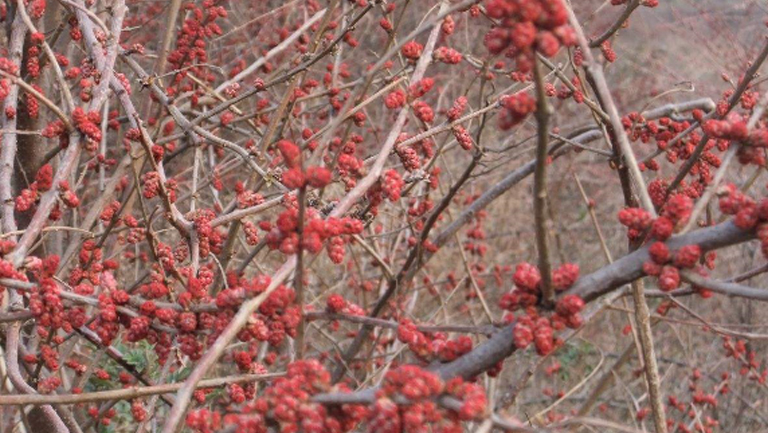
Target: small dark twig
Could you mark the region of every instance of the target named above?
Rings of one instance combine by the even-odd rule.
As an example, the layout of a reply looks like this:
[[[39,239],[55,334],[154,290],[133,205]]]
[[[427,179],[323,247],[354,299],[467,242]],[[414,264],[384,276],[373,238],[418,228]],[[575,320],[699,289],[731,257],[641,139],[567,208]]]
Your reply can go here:
[[[642,0],[631,0],[626,6],[622,13],[612,25],[602,34],[590,42],[589,45],[593,49],[598,47],[616,33],[623,26],[635,9],[640,6]]]

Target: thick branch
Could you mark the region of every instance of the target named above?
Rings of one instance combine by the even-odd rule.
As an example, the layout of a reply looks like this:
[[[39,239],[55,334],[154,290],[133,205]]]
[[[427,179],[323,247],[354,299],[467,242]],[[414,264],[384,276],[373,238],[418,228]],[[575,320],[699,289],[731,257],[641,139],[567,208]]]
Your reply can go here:
[[[581,277],[566,294],[572,293],[580,295],[586,302],[592,302],[601,296],[643,277],[642,264],[650,258],[647,245],[590,274]],[[470,379],[492,368],[509,356],[515,351],[513,333],[514,323],[501,329],[485,342],[467,354],[449,363],[433,366],[432,370],[446,380],[456,377]],[[719,225],[703,229],[670,239],[667,244],[672,252],[686,245],[697,244],[705,251],[717,249],[745,242],[755,238],[754,233],[741,230],[729,221]],[[334,402],[340,397],[344,402],[358,402],[375,398],[375,389],[369,388],[346,396],[333,394]],[[326,402],[330,395],[316,397],[315,401]]]

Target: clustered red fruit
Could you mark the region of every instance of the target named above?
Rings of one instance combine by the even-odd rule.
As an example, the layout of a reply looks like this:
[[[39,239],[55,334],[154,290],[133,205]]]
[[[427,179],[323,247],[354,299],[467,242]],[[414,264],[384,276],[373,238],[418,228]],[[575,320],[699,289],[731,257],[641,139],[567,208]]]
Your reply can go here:
[[[66,206],[71,208],[75,208],[79,206],[80,201],[76,194],[71,190],[68,182],[63,180],[58,184],[59,195],[60,199]]]
[[[503,295],[500,301],[501,307],[509,311],[514,311],[518,309],[534,306],[539,302],[541,278],[541,275],[538,268],[526,262],[518,264],[513,275],[513,279],[516,289]],[[566,291],[578,279],[579,271],[578,265],[570,263],[566,263],[552,272],[552,279],[554,288],[558,291]]]
[[[255,341],[260,342],[267,342],[273,346],[279,346],[284,340],[286,336],[295,337],[299,322],[301,318],[301,310],[295,303],[295,293],[293,289],[280,285],[270,294],[246,327],[242,329],[238,335],[239,340],[245,342]],[[229,288],[221,291],[215,296],[215,304],[222,310],[221,317],[230,317],[245,300],[264,292],[270,284],[270,279],[265,276],[259,276],[250,280],[230,275],[230,281]],[[198,328],[208,326],[201,321],[209,321],[205,314],[199,312]],[[190,324],[189,328],[195,328]],[[217,329],[218,333],[222,329]]]
[[[396,170],[391,169],[384,172],[384,177],[381,183],[381,189],[384,195],[391,201],[396,201],[400,199],[402,190],[404,183],[401,176]]]
[[[437,359],[443,362],[450,362],[467,353],[472,349],[473,345],[472,340],[466,336],[461,336],[454,339],[448,339],[446,334],[441,332],[433,333],[427,333],[421,332],[415,324],[407,319],[400,320],[397,332],[398,340],[403,343],[408,345],[409,349],[422,361],[427,362]]]
[[[379,24],[381,28],[388,32],[389,32],[393,29],[393,25],[391,21],[387,18],[385,17],[380,20]]]
[[[212,433],[221,429],[222,425],[221,414],[217,412],[206,409],[192,410],[187,414],[186,421],[186,426],[198,433]]]
[[[686,177],[676,190],[694,199],[700,198],[707,186],[711,184],[714,174],[713,170],[719,168],[722,162],[719,152],[723,152],[733,145],[738,147],[736,155],[739,162],[744,165],[751,164],[762,166],[766,164],[765,149],[768,145],[768,129],[759,121],[751,130],[747,131],[747,114],[733,114],[731,100],[734,93],[734,89],[728,89],[723,93],[714,113],[707,115],[700,109],[693,109],[692,120],[667,117],[663,117],[656,121],[649,121],[637,112],[630,113],[621,120],[631,140],[647,143],[655,140],[657,149],[650,159],[640,165],[641,170],[660,171],[661,165],[653,158],[658,154],[664,154],[669,162],[674,164],[681,160],[689,160],[701,143],[703,149],[699,158],[693,163]],[[667,199],[667,190],[669,183],[666,179],[658,178],[649,183],[649,192],[656,207],[662,207]],[[742,109],[753,110],[756,104],[757,92],[747,89],[742,93],[739,102]],[[695,130],[696,122],[702,125],[703,134]]]
[[[430,106],[425,101],[418,100],[413,103],[412,108],[415,115],[418,119],[425,123],[429,124],[433,122],[434,118],[434,112]]]
[[[452,16],[448,15],[449,16],[446,16],[441,25],[441,29],[442,33],[448,36],[452,35],[454,33],[456,24],[455,21]]]
[[[348,391],[343,385],[332,387],[329,374],[318,360],[308,360],[291,363],[287,367],[286,376],[276,379],[260,398],[253,399],[254,388],[244,390],[230,386],[229,393],[234,404],[242,405],[239,410],[223,417],[217,412],[212,413],[205,409],[190,412],[187,416],[186,423],[193,431],[203,433],[212,432],[227,427],[250,432],[267,433],[267,418],[278,424],[281,431],[301,431],[321,433],[346,432],[356,427],[367,415],[367,409],[360,405],[342,405],[335,407],[312,402],[312,396],[335,389],[339,391]]]
[[[667,161],[674,164],[682,160],[687,160],[693,155],[693,151],[703,137],[699,132],[694,131],[680,139],[679,135],[693,124],[688,120],[674,120],[668,117],[664,117],[656,121],[647,120],[637,112],[633,112],[622,118],[622,124],[627,131],[630,139],[644,143],[656,141],[656,151],[660,154],[665,156]],[[706,187],[712,180],[714,174],[712,170],[720,167],[721,159],[718,153],[726,150],[729,144],[729,140],[721,139],[711,139],[706,142],[700,159],[694,163],[693,168],[677,190],[694,199],[700,197]],[[657,178],[650,183],[648,189],[655,206],[662,207],[667,199],[666,191],[669,184],[664,178]],[[659,171],[661,167],[657,159],[650,159],[640,165],[641,170]],[[693,110],[694,118],[702,119],[704,115],[700,110]]]
[[[611,45],[610,39],[603,42],[600,46],[601,52],[603,56],[607,62],[611,63],[615,62],[617,56]]]
[[[715,138],[728,140],[743,141],[748,138],[748,133],[747,126],[745,121],[734,116],[726,120],[721,120],[711,119],[704,122],[702,128],[707,134]]]
[[[459,144],[463,149],[468,151],[472,149],[474,145],[474,141],[468,131],[461,125],[454,125],[451,130],[454,136]]]
[[[147,411],[143,404],[140,400],[136,399],[131,402],[131,414],[135,422],[142,422],[146,420],[147,415]]]
[[[29,187],[22,190],[15,200],[15,209],[19,212],[26,212],[33,208],[40,198],[41,194],[53,188],[53,167],[49,164],[44,164],[38,171],[35,177],[35,181],[31,183]]]
[[[704,270],[697,266],[702,254],[701,248],[697,245],[684,245],[672,253],[665,242],[671,237],[675,228],[687,224],[693,208],[693,202],[689,197],[683,194],[673,194],[667,201],[658,218],[652,218],[648,212],[639,208],[626,208],[620,211],[618,217],[620,222],[629,229],[628,234],[629,238],[634,241],[641,241],[645,239],[654,239],[647,249],[650,260],[643,263],[643,270],[647,275],[657,277],[659,287],[662,291],[669,292],[679,287],[681,278],[679,273],[680,269],[692,269],[701,274]],[[699,288],[699,293],[706,298],[710,293]]]
[[[468,104],[468,100],[465,96],[461,96],[455,100],[451,108],[446,113],[446,117],[447,115],[449,121],[453,122],[460,118],[463,114]]]
[[[504,130],[509,129],[521,123],[525,118],[536,110],[536,101],[527,92],[520,92],[518,93],[501,98],[500,102],[502,109],[499,115],[499,127]]]
[[[404,167],[407,171],[412,172],[420,168],[422,163],[417,151],[414,147],[407,146],[400,142],[405,140],[406,136],[401,136],[395,146],[394,150],[397,156],[398,156]]]
[[[739,188],[732,184],[728,184],[721,187],[718,192],[719,200],[719,208],[722,213],[728,215],[733,215],[733,222],[735,226],[742,230],[749,231],[754,230],[758,239],[761,243],[761,250],[764,257],[768,257],[768,198],[764,198],[757,202],[752,198],[740,191]]]
[[[355,316],[361,316],[365,315],[365,311],[358,305],[343,298],[341,295],[335,294],[329,296],[326,303],[326,310],[331,313],[336,314],[341,314]]]
[[[647,234],[660,241],[666,241],[672,234],[675,228],[686,224],[693,209],[693,201],[687,195],[681,194],[674,194],[668,198],[662,210],[661,216],[654,219],[646,210],[639,208],[626,208],[621,210],[618,215],[619,221],[628,228],[628,236],[630,240],[637,241]]]
[[[422,97],[428,93],[434,86],[435,82],[434,78],[426,77],[413,84],[409,88],[409,96],[413,99],[417,99]]]
[[[145,198],[150,199],[159,196],[167,195],[168,199],[171,203],[175,203],[177,196],[176,197],[177,182],[173,179],[168,179],[164,185],[162,184],[160,174],[155,171],[151,171],[142,175],[141,180],[143,184],[142,194]]]
[[[99,125],[101,121],[101,117],[98,111],[94,111],[87,113],[80,107],[76,107],[72,114],[72,119],[75,126],[78,130],[90,140],[95,143],[101,143],[102,133]]]
[[[423,45],[415,41],[410,41],[402,46],[401,51],[404,57],[409,60],[414,61],[418,60],[422,53],[423,49]]]
[[[390,169],[385,171],[379,181],[365,194],[370,204],[372,214],[377,214],[379,205],[386,199],[392,202],[400,200],[402,191],[405,184],[404,180],[398,171],[394,169]]]
[[[235,189],[237,201],[237,205],[239,209],[242,209],[262,204],[264,201],[264,197],[260,194],[246,189],[245,185],[242,181],[238,181],[235,185]]]
[[[540,303],[542,277],[538,268],[528,263],[524,262],[517,265],[512,278],[516,288],[503,295],[499,302],[500,307],[512,313],[518,310],[524,310],[522,315],[516,317],[509,313],[504,319],[509,322],[515,322],[513,332],[514,342],[517,348],[523,349],[534,343],[539,354],[543,356],[549,353],[560,344],[559,339],[555,338],[554,332],[568,327],[576,329],[582,325],[583,320],[580,314],[585,304],[581,298],[573,294],[567,294],[558,300],[555,307],[555,313],[548,317],[541,316],[535,307]],[[565,291],[573,285],[578,278],[579,270],[578,265],[567,263],[552,271],[553,288],[560,292]]]
[[[455,65],[461,63],[463,59],[462,54],[458,51],[452,48],[448,47],[440,47],[435,49],[433,53],[433,58],[438,61],[451,65]]]
[[[384,101],[387,108],[393,110],[405,106],[407,97],[405,92],[401,89],[397,89],[386,96]]]
[[[532,70],[534,59],[537,52],[547,57],[553,57],[559,50],[561,46],[573,46],[576,42],[575,32],[567,23],[567,12],[561,0],[486,0],[486,12],[488,16],[498,21],[499,25],[485,35],[485,45],[492,54],[499,54],[503,52],[506,56],[515,60],[517,68],[520,72],[526,73]]]
[[[304,171],[301,166],[301,149],[293,142],[286,140],[281,140],[277,145],[283,159],[288,167],[287,171],[283,172],[282,181],[285,186],[290,189],[299,189],[303,188],[307,185],[314,188],[322,188],[326,186],[331,182],[332,174],[327,168],[318,166],[310,166]]]
[[[453,432],[463,430],[459,422],[477,419],[483,415],[487,409],[487,400],[482,387],[476,384],[466,383],[458,378],[444,384],[438,376],[419,367],[411,365],[404,365],[387,373],[377,394],[377,399],[368,417],[368,432],[395,433],[406,431],[422,431],[427,424],[435,431]],[[435,398],[444,394],[454,397],[461,401],[461,406],[457,411],[443,407],[436,402]],[[407,399],[408,405],[397,404],[401,397]]]
[[[726,357],[732,358],[738,362],[740,367],[738,372],[742,376],[747,376],[751,380],[763,385],[768,383],[768,366],[762,365],[758,359],[758,355],[754,350],[749,348],[745,340],[739,339],[734,342],[730,336],[723,336],[723,347]]]
[[[199,251],[202,258],[206,258],[211,252],[215,254],[220,254],[225,240],[225,233],[216,229],[211,226],[211,222],[215,217],[215,212],[210,209],[200,209],[186,217],[193,222],[197,234]]]
[[[362,221],[350,217],[322,219],[316,210],[311,208],[306,209],[305,221],[300,244],[298,232],[299,226],[299,212],[296,204],[288,202],[287,207],[278,217],[274,225],[265,222],[261,227],[269,232],[266,237],[267,245],[273,250],[278,249],[284,254],[288,255],[295,254],[300,248],[314,254],[319,253],[325,242],[330,259],[337,264],[343,262],[345,245],[349,240],[350,236],[361,233],[363,229]]]
[[[24,3],[28,3],[27,7],[28,7],[30,17],[34,19],[40,19],[44,15],[46,8],[46,0],[31,0]]]
[[[190,73],[205,80],[212,78],[213,72],[208,68],[196,65],[204,65],[209,63],[207,41],[222,34],[222,30],[216,22],[219,18],[227,19],[228,13],[219,0],[204,0],[200,8],[193,2],[185,3],[185,21],[176,39],[176,47],[168,56],[168,62],[177,73],[173,77],[172,86],[166,90],[171,96],[185,92],[192,92],[192,104],[197,105],[200,97],[205,94],[204,90],[196,85],[194,81],[187,78]]]
[[[336,171],[339,175],[339,179],[343,182],[346,190],[350,190],[355,187],[357,180],[365,174],[365,168],[363,160],[355,155],[358,151],[358,146],[364,140],[361,135],[352,133],[348,141],[342,142],[340,138],[336,138],[331,141],[330,150],[333,152],[339,152],[337,160],[330,154],[324,155],[324,161],[327,167],[336,164]]]

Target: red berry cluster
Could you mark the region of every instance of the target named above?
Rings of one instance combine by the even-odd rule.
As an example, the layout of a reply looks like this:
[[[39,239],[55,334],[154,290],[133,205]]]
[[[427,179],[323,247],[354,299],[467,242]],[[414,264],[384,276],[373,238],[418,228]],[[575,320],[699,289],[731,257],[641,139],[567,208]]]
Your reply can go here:
[[[289,169],[282,174],[282,181],[284,185],[290,189],[298,189],[303,188],[307,185],[316,188],[323,188],[331,182],[332,174],[327,168],[318,166],[311,166],[304,171],[301,166],[301,149],[295,144],[287,140],[281,140],[277,146],[285,162]]]
[[[468,151],[472,149],[474,145],[474,141],[468,131],[463,126],[459,125],[454,125],[451,129],[452,132],[457,141],[462,148],[463,149]]]
[[[522,308],[532,307],[538,304],[540,293],[541,275],[538,268],[526,262],[518,264],[514,273],[513,278],[516,288],[502,296],[500,302],[500,306],[504,309],[512,312]],[[579,266],[571,263],[566,263],[552,272],[552,280],[555,290],[560,291],[565,291],[578,279],[579,273]]]
[[[235,190],[238,208],[242,209],[258,205],[263,203],[264,199],[262,195],[247,189],[242,181],[238,181],[235,185]]]
[[[521,123],[525,118],[536,110],[536,101],[527,92],[521,92],[507,96],[501,98],[500,102],[502,109],[499,115],[499,127],[504,130],[509,129]]]
[[[102,136],[100,125],[101,117],[98,111],[94,111],[87,113],[80,107],[76,107],[72,113],[72,119],[75,126],[78,130],[90,140],[95,143],[100,143]]]
[[[377,400],[372,409],[368,418],[368,432],[398,433],[404,431],[422,431],[429,425],[433,431],[452,432],[463,431],[460,422],[477,419],[487,411],[487,401],[482,387],[475,384],[464,383],[459,377],[446,384],[442,382],[438,376],[419,367],[411,365],[404,365],[387,373],[377,394]],[[461,400],[461,406],[457,411],[440,406],[434,399],[441,395],[448,395]],[[407,399],[408,405],[398,404],[401,398]]]
[[[647,120],[637,112],[633,112],[622,118],[622,123],[627,132],[630,139],[644,143],[655,141],[656,145],[656,151],[664,155],[669,162],[674,164],[681,160],[689,160],[702,137],[696,130],[681,139],[675,139],[679,134],[689,128],[692,123],[688,120],[674,120],[668,117],[664,117],[656,121]],[[699,197],[712,180],[712,170],[720,167],[721,159],[717,152],[724,152],[729,146],[729,140],[715,138],[707,141],[700,159],[696,161],[688,176],[688,181],[683,181],[678,190],[694,199]],[[649,192],[654,203],[658,207],[662,207],[667,198],[666,190],[668,185],[664,179],[655,179],[649,186]],[[641,170],[659,171],[661,167],[658,161],[650,159],[640,165]],[[702,120],[705,114],[700,110],[693,110],[693,116],[695,120]]]
[[[429,104],[420,100],[418,100],[413,103],[412,108],[415,115],[418,119],[427,124],[433,123],[434,117],[434,112]]]
[[[743,193],[734,184],[727,184],[720,188],[718,192],[719,198],[719,208],[722,213],[728,215],[733,215],[733,223],[739,228],[746,231],[755,230],[758,239],[761,243],[761,250],[764,257],[768,257],[768,198],[764,198],[757,202],[752,198]]]
[[[499,21],[499,26],[494,28],[485,35],[485,46],[492,54],[499,54],[505,51],[507,57],[515,59],[518,70],[524,73],[531,71],[535,57],[534,53],[538,52],[547,57],[552,57],[557,53],[561,45],[566,46],[575,45],[576,41],[574,30],[567,24],[567,12],[561,0],[487,0],[486,5],[486,12],[488,16]]]
[[[610,39],[603,42],[600,46],[601,52],[603,56],[607,62],[612,63],[618,58],[615,52],[612,47]]]
[[[561,343],[554,336],[554,331],[561,330],[567,327],[574,328],[581,327],[583,320],[579,313],[584,307],[584,301],[576,295],[569,294],[559,299],[555,307],[555,313],[548,317],[541,316],[536,308],[541,294],[541,286],[542,278],[538,268],[528,263],[523,262],[517,265],[513,278],[516,288],[502,296],[499,302],[500,307],[511,312],[523,309],[524,314],[516,318],[510,314],[505,319],[510,322],[516,320],[513,331],[515,346],[520,349],[524,349],[534,342],[539,354],[543,356],[549,353]],[[567,263],[552,271],[552,281],[554,290],[562,292],[573,286],[579,275],[578,265]]]
[[[628,236],[630,240],[636,241],[641,239],[647,233],[651,237],[663,242],[667,240],[673,233],[676,227],[679,227],[687,223],[693,208],[693,202],[691,198],[684,194],[673,194],[667,201],[663,208],[661,214],[658,218],[652,218],[648,212],[639,208],[625,208],[619,212],[618,216],[620,223],[628,228]]]
[[[446,113],[448,120],[452,122],[460,118],[463,114],[468,104],[468,100],[465,96],[461,96],[455,100],[451,108]]]
[[[30,295],[30,311],[38,318],[37,327],[38,334],[47,338],[51,333],[61,329],[69,333],[74,329],[84,325],[85,321],[85,310],[81,307],[69,307],[65,308],[60,297],[58,286],[51,277],[47,277],[40,281],[37,290]],[[55,371],[58,368],[50,368]]]
[[[220,430],[222,426],[221,414],[215,411],[211,411],[207,409],[191,410],[186,418],[186,426],[198,433],[213,433]]]
[[[251,341],[268,342],[273,346],[278,346],[283,342],[286,336],[295,337],[297,328],[301,317],[300,307],[295,304],[295,291],[291,288],[280,285],[270,294],[249,323],[238,335],[239,340],[246,342]],[[223,290],[216,295],[215,303],[221,310],[219,316],[224,326],[243,301],[265,291],[271,280],[265,276],[260,276],[250,280],[230,275],[230,288]]]
[[[388,94],[385,98],[384,102],[386,107],[391,110],[401,108],[406,105],[407,99],[406,92],[401,89],[396,89]]]
[[[390,169],[385,171],[382,177],[366,194],[370,207],[369,212],[374,215],[378,214],[378,206],[383,202],[385,198],[392,202],[400,201],[402,190],[405,183],[398,171],[394,169]]]
[[[349,141],[343,143],[338,137],[331,141],[330,151],[340,151],[338,158],[336,170],[347,191],[355,187],[358,178],[361,178],[365,173],[365,169],[363,160],[355,155],[359,144],[363,142],[363,137],[358,134],[352,134]],[[328,167],[333,164],[333,157],[329,154],[324,157],[324,161]]]
[[[159,196],[162,192],[160,175],[153,170],[142,175],[141,179],[142,183],[142,193],[145,198],[150,199]],[[167,192],[168,198],[171,203],[175,202],[177,197],[176,196],[177,182],[173,179],[168,179],[165,184],[165,188]]]
[[[758,128],[748,132],[746,121],[741,117],[733,113],[724,120],[716,120],[712,119],[707,121],[702,125],[702,129],[709,135],[718,139],[738,142],[742,145],[738,148],[737,156],[740,163],[744,165],[751,164],[762,166],[766,166],[765,148],[768,147],[768,128]]]
[[[702,128],[707,134],[715,138],[728,140],[743,141],[747,139],[749,135],[746,122],[738,116],[735,115],[725,120],[721,120],[711,119],[704,122]]]
[[[702,255],[702,251],[698,245],[687,245],[680,248],[673,254],[664,242],[670,238],[676,228],[687,223],[693,207],[693,201],[685,194],[674,194],[667,201],[659,217],[654,219],[647,211],[639,208],[626,208],[619,212],[619,221],[629,229],[628,236],[632,241],[640,241],[645,237],[656,240],[649,247],[648,252],[650,259],[643,264],[643,270],[648,275],[658,277],[659,288],[664,291],[671,291],[679,287],[680,281],[679,269],[691,269],[696,267]],[[702,296],[707,296],[708,292],[702,292]]]
[[[415,61],[420,58],[423,51],[423,45],[415,41],[410,41],[403,45],[401,52],[405,58],[411,61]]]
[[[442,333],[429,334],[421,332],[412,321],[406,319],[402,319],[399,324],[397,332],[398,340],[403,343],[408,345],[409,349],[421,360],[425,362],[429,362],[435,359],[445,362],[450,362],[467,353],[472,349],[473,345],[472,340],[466,336],[460,336],[454,339],[449,340],[446,334]]]
[[[25,3],[27,6],[30,17],[34,19],[39,19],[44,15],[46,7],[46,0],[26,0]]]
[[[0,100],[5,100],[5,99],[8,95],[10,91],[10,86],[7,79],[0,79]],[[1,61],[3,59],[1,58],[0,58]]]
[[[732,358],[739,362],[739,374],[748,378],[764,386],[768,381],[768,367],[762,366],[758,359],[758,355],[753,349],[749,348],[745,340],[739,339],[735,341],[730,336],[724,336],[723,347],[726,357]]]
[[[434,50],[433,55],[433,59],[440,62],[451,65],[455,65],[461,63],[463,59],[462,54],[458,51],[452,48],[443,46],[438,48]]]
[[[15,209],[19,212],[25,212],[33,208],[39,200],[41,193],[48,191],[53,187],[53,167],[49,164],[45,164],[39,169],[34,182],[32,182],[28,188],[23,189],[15,199]]]
[[[79,207],[80,201],[76,194],[71,190],[68,181],[62,180],[58,186],[59,196],[61,200],[67,207],[74,208]]]
[[[172,96],[178,93],[193,91],[192,102],[195,106],[199,99],[205,92],[192,81],[183,81],[191,71],[195,76],[207,79],[213,74],[208,68],[194,66],[200,64],[205,64],[209,62],[207,44],[207,40],[222,34],[222,30],[216,22],[219,18],[225,18],[229,15],[224,7],[220,5],[222,0],[204,0],[200,8],[193,2],[186,3],[184,7],[186,14],[186,19],[176,39],[176,48],[168,56],[168,61],[174,70],[180,71],[174,76],[173,85],[167,92]]]
[[[349,236],[361,233],[363,229],[362,221],[350,217],[322,219],[316,210],[310,208],[306,210],[306,222],[302,232],[301,248],[313,254],[319,253],[322,249],[324,242],[329,241],[327,245],[328,255],[334,263],[341,263],[344,258],[344,246],[348,241]],[[299,229],[298,210],[292,203],[288,208],[279,215],[274,226],[268,223],[262,224],[262,228],[269,231],[266,238],[267,245],[272,249],[278,249],[285,255],[295,254],[298,250],[299,244],[298,227]]]
[[[395,145],[394,150],[407,172],[412,172],[419,169],[422,165],[421,159],[415,147],[408,146],[402,143],[407,139],[407,134],[401,134]]]
[[[364,316],[366,311],[356,304],[344,299],[340,294],[331,294],[326,301],[326,310],[331,313],[358,316]]]
[[[365,407],[354,405],[343,405],[336,407],[330,407],[311,401],[311,396],[332,390],[330,376],[318,360],[306,360],[292,363],[287,366],[286,376],[276,379],[261,397],[243,407],[238,415],[226,416],[224,424],[242,427],[253,426],[249,431],[267,432],[265,419],[272,420],[279,425],[279,429],[284,432],[299,431],[318,433],[347,432],[354,428],[366,415]],[[344,390],[343,386],[337,389]]]
[[[215,254],[220,254],[225,241],[226,233],[212,227],[211,222],[216,216],[215,212],[210,209],[199,209],[192,215],[188,215],[188,219],[192,220],[197,233],[200,252],[200,257],[205,258],[212,252]]]

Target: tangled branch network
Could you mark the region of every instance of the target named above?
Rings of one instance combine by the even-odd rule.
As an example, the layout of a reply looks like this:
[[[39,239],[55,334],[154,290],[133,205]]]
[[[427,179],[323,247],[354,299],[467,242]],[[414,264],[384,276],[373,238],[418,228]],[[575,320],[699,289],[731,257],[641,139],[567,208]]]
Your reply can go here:
[[[765,313],[756,303],[767,301],[768,197],[763,191],[768,143],[763,65],[768,53],[768,33],[753,3],[704,0],[694,6],[654,0],[288,0],[6,0],[0,1],[0,343],[0,432],[293,432],[642,431],[671,432],[760,431],[768,427]],[[714,37],[689,46],[701,33]]]

